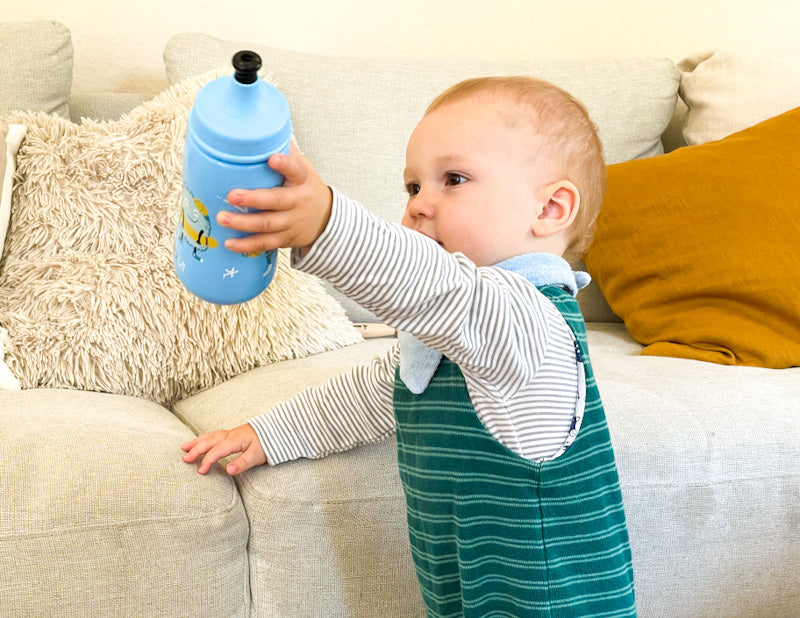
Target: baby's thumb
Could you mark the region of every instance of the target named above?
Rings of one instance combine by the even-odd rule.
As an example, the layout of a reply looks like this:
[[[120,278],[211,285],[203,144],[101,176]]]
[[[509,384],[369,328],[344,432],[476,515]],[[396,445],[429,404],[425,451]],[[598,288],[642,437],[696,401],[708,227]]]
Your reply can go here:
[[[284,186],[296,186],[301,184],[307,180],[309,176],[309,162],[295,148],[288,154],[275,153],[269,159],[268,166],[285,177]]]
[[[226,470],[229,475],[234,476],[243,472],[257,465],[266,464],[266,458],[260,448],[250,447],[226,466]]]

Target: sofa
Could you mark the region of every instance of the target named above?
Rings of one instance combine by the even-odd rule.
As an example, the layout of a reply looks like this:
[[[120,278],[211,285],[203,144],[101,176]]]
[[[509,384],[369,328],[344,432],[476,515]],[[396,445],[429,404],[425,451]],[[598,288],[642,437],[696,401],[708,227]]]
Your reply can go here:
[[[431,97],[461,77],[489,74],[534,74],[564,86],[585,103],[598,127],[609,165],[609,195],[586,263],[595,280],[578,298],[586,318],[590,352],[613,440],[630,533],[638,611],[642,617],[798,616],[800,608],[800,371],[792,326],[800,324],[797,263],[800,199],[795,185],[774,216],[746,240],[774,247],[758,289],[768,306],[725,292],[726,276],[746,288],[746,272],[698,272],[719,253],[751,256],[733,231],[686,263],[650,261],[683,258],[715,231],[687,220],[673,233],[659,226],[680,206],[690,213],[703,211],[685,192],[708,181],[701,207],[724,188],[736,196],[759,190],[759,175],[735,171],[744,154],[714,165],[719,147],[761,147],[737,137],[770,124],[800,105],[796,68],[780,69],[781,81],[768,77],[776,67],[718,51],[689,56],[681,63],[655,58],[467,63],[332,57],[271,48],[268,41],[231,42],[196,33],[176,33],[163,50],[169,89],[161,94],[72,92],[73,46],[68,28],[54,21],[0,24],[5,67],[0,76],[0,123],[8,143],[0,239],[5,239],[0,270],[0,498],[0,616],[169,616],[402,617],[424,615],[406,536],[405,508],[392,438],[329,457],[255,469],[231,479],[220,466],[203,477],[181,459],[180,445],[198,433],[239,424],[312,385],[385,352],[393,337],[363,337],[353,325],[376,319],[321,282],[291,272],[284,255],[273,285],[256,301],[232,309],[208,306],[182,290],[171,272],[170,251],[179,195],[181,138],[193,94],[206,80],[225,73],[234,50],[255,49],[264,59],[263,75],[284,91],[291,105],[297,143],[326,180],[390,220],[399,221],[404,205],[402,179],[404,144]],[[671,333],[687,325],[727,333],[711,342]],[[713,214],[716,222],[755,205],[728,199]],[[690,173],[697,157],[728,180]],[[768,165],[799,177],[790,156]],[[746,319],[778,332],[751,331]],[[634,198],[624,192],[643,176]]]

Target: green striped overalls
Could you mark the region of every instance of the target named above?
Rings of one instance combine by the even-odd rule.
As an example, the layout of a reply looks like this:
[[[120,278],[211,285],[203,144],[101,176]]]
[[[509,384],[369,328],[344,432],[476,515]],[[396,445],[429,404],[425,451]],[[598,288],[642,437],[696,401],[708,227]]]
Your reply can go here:
[[[397,431],[399,469],[406,496],[409,533],[413,555],[428,616],[635,616],[632,566],[627,530],[615,463],[602,404],[588,358],[584,323],[576,299],[558,287],[538,288],[558,307],[576,336],[586,371],[586,406],[582,426],[572,446],[556,460],[537,463],[524,458],[504,447],[484,428],[473,409],[460,368],[444,357],[426,392],[414,396],[396,376],[394,396]]]

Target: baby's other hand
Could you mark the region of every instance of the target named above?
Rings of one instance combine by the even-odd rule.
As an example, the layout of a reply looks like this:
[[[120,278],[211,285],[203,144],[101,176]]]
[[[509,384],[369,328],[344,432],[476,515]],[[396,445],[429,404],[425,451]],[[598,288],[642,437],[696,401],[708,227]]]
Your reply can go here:
[[[180,446],[186,453],[182,459],[188,463],[193,463],[202,455],[202,461],[198,469],[199,474],[206,474],[214,463],[227,456],[236,453],[242,454],[226,465],[226,471],[231,475],[236,475],[254,466],[266,463],[266,456],[255,431],[248,423],[230,430],[219,430],[203,434]]]

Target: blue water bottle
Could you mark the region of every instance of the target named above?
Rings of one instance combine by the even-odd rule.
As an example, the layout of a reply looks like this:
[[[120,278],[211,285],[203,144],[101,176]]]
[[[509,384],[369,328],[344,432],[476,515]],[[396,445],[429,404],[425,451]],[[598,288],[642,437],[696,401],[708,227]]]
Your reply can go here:
[[[232,252],[224,247],[225,239],[247,235],[221,226],[216,222],[217,213],[223,210],[245,212],[252,210],[232,205],[227,201],[227,194],[233,188],[250,189],[279,186],[284,178],[267,166],[266,160],[275,152],[288,153],[292,130],[288,101],[278,89],[257,78],[262,59],[252,51],[240,51],[233,56],[234,75],[210,81],[198,93],[189,116],[183,163],[183,188],[181,200],[181,213],[175,238],[174,265],[179,279],[190,292],[204,300],[218,304],[234,304],[248,301],[263,292],[272,279],[276,270],[277,250],[248,254]]]

